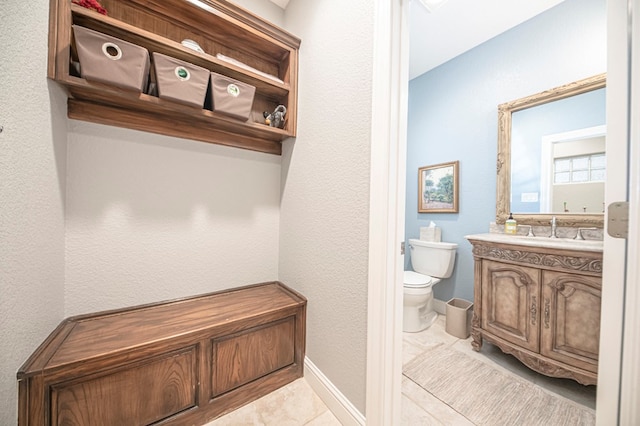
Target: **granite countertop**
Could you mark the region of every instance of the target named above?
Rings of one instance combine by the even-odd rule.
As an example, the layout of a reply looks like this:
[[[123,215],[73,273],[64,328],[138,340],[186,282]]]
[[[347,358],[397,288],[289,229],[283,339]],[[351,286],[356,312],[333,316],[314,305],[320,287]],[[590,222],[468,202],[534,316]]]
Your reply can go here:
[[[515,245],[544,248],[576,250],[595,252],[603,252],[603,241],[599,240],[577,240],[570,238],[529,237],[520,235],[512,235],[500,233],[483,233],[464,236],[468,240],[474,240]]]

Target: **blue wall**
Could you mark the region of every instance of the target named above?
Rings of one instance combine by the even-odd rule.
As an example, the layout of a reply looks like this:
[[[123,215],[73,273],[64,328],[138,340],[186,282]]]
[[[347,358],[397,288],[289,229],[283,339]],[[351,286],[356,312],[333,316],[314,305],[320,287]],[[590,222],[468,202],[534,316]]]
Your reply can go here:
[[[497,105],[606,71],[606,0],[567,0],[554,8],[410,81],[409,87],[407,169],[406,240],[419,237],[419,228],[433,221],[442,228],[442,241],[458,243],[456,266],[451,278],[443,281],[433,289],[436,299],[447,301],[453,296],[473,301],[473,261],[470,244],[463,237],[469,234],[488,232],[490,222],[495,221],[497,132]],[[460,161],[459,178],[459,214],[417,213],[419,167],[456,160]],[[408,255],[405,260],[405,269],[411,269]]]

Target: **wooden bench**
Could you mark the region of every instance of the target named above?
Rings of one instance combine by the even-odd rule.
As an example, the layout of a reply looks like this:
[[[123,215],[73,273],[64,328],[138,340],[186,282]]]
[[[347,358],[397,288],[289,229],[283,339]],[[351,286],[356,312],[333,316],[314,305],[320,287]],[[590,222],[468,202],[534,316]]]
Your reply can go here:
[[[138,425],[155,424],[168,425],[203,424],[258,398],[302,376],[305,348],[306,299],[279,282],[268,282],[184,299],[74,317],[64,320],[23,365],[17,374],[19,387],[19,425]]]

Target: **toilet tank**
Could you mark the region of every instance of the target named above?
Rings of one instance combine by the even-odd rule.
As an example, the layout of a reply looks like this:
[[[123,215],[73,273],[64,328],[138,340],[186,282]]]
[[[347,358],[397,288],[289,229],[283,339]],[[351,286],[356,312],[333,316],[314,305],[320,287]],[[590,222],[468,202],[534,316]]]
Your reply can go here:
[[[438,242],[431,242],[414,239],[409,239],[411,265],[414,271],[423,274],[439,278],[446,278],[450,277],[453,271],[456,251],[458,245],[454,243]]]

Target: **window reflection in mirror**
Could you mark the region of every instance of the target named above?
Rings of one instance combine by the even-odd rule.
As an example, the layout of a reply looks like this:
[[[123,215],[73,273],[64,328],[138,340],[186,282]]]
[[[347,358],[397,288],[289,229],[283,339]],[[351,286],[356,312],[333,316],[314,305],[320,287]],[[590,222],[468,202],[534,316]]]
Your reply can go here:
[[[605,118],[605,103],[606,87],[517,111],[512,114],[511,145],[511,210],[515,213],[602,213],[604,200]]]

